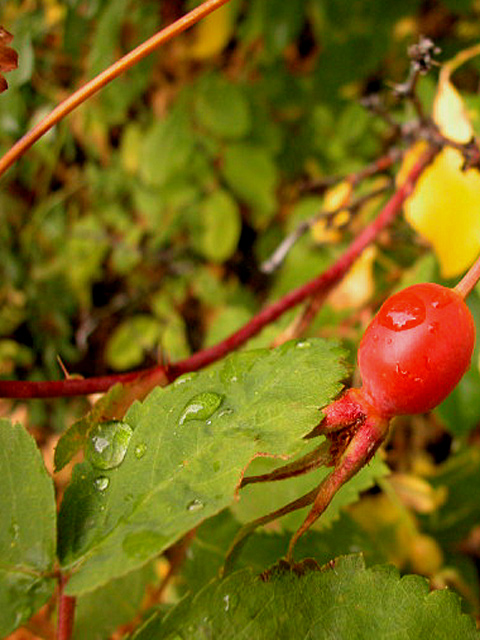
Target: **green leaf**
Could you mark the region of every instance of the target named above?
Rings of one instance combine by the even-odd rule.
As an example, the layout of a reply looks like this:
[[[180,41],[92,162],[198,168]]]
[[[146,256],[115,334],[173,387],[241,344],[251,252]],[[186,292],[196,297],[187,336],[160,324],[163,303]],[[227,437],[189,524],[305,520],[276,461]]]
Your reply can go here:
[[[199,528],[189,548],[185,563],[182,568],[180,589],[195,592],[217,576],[225,561],[225,557],[234,537],[241,525],[234,518],[229,510],[225,510],[216,516],[205,521]],[[296,558],[314,557],[321,565],[342,554],[362,551],[369,563],[385,562],[387,558],[380,551],[369,535],[344,511],[334,523],[320,532],[311,529],[301,537],[296,546]],[[265,570],[285,554],[292,533],[280,533],[265,529],[259,529],[251,537],[246,544],[237,562],[238,568],[247,566],[259,573]]]
[[[311,490],[316,486],[331,472],[330,468],[323,467],[313,472],[285,480],[269,483],[259,483],[247,485],[240,491],[240,500],[232,506],[232,511],[240,522],[246,523],[275,510],[285,505]],[[341,509],[358,500],[360,493],[373,487],[377,479],[383,477],[389,473],[388,467],[384,464],[379,455],[375,458],[338,491],[328,508],[314,526],[323,528],[339,517]],[[295,531],[303,521],[311,507],[307,507],[284,516],[279,522],[286,531]],[[260,459],[254,461],[249,468],[247,475],[253,475],[267,473],[280,466],[278,461]],[[301,450],[300,455],[305,455],[312,445]]]
[[[142,565],[200,523],[232,503],[242,472],[256,454],[294,454],[301,446],[301,437],[318,424],[321,408],[339,392],[346,370],[341,358],[343,354],[337,345],[316,339],[299,348],[294,341],[272,351],[262,350],[234,354],[211,369],[181,378],[167,388],[156,388],[144,402],[133,405],[124,420],[134,431],[124,460],[120,466],[110,471],[97,470],[88,462],[77,466],[71,485],[67,488],[60,512],[59,554],[63,564],[74,572],[67,586],[70,593],[81,593],[95,588]]]
[[[438,468],[434,476],[429,478],[429,482],[436,489],[444,488],[447,497],[445,501],[434,513],[427,517],[422,518],[428,531],[443,545],[452,548],[459,543],[480,520],[480,503],[478,499],[477,489],[480,485],[480,447],[471,445],[456,455],[452,456]]]
[[[153,351],[159,342],[162,332],[162,326],[159,320],[151,316],[145,315],[137,315],[129,318],[120,324],[115,330],[108,340],[106,351],[106,358],[109,365],[116,370],[122,370],[134,367],[142,363],[146,352]]]
[[[18,424],[13,425],[7,419],[0,421],[0,613],[0,637],[4,637],[32,616],[50,597],[54,588],[54,580],[46,575],[52,571],[55,557],[55,532],[56,510],[53,483],[45,469],[41,456],[32,437]]]
[[[195,112],[199,123],[214,135],[227,139],[239,139],[248,133],[251,126],[250,112],[248,102],[241,88],[216,74],[202,76],[195,94]]]
[[[278,179],[276,166],[271,155],[265,148],[245,143],[231,144],[225,151],[221,169],[224,179],[235,194],[251,208],[252,222],[256,228],[264,228],[275,212],[276,204],[275,191]]]
[[[417,576],[400,577],[395,568],[386,565],[366,570],[361,556],[346,556],[336,560],[334,564],[319,572],[306,564],[298,573],[282,566],[271,572],[268,578],[262,580],[250,570],[239,571],[223,580],[216,579],[195,596],[187,597],[162,619],[160,614],[156,614],[133,636],[133,640],[228,638],[233,640],[243,638],[287,640],[291,638],[313,638],[320,640],[329,640],[333,638],[356,639],[423,640],[428,637],[437,640],[471,640],[479,638],[473,619],[461,613],[460,602],[455,594],[446,590],[429,593],[429,586],[426,580]]]
[[[165,119],[155,122],[145,133],[145,138],[140,158],[139,172],[142,179],[149,186],[163,186],[170,180],[187,168],[193,152],[193,141],[188,112],[178,104]]]
[[[74,640],[103,640],[107,637],[118,627],[134,619],[138,612],[145,594],[146,585],[155,580],[155,572],[150,564],[121,578],[112,581],[103,587],[78,598],[75,611]]]
[[[229,259],[236,250],[241,231],[241,218],[238,205],[228,192],[222,190],[218,190],[205,198],[199,207],[199,230],[194,238],[194,244],[206,259],[221,263]]]

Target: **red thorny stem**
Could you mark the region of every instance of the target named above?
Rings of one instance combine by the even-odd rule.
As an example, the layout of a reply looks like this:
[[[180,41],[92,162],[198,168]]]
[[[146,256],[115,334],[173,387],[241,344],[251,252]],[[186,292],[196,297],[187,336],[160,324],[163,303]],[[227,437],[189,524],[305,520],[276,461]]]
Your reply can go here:
[[[431,147],[423,154],[410,171],[406,178],[386,204],[376,219],[369,224],[355,239],[339,259],[330,267],[314,279],[292,291],[276,302],[266,307],[236,332],[217,344],[197,352],[189,358],[167,366],[157,366],[141,371],[83,379],[69,379],[57,381],[0,381],[0,397],[17,398],[60,397],[83,395],[107,391],[113,384],[131,382],[143,376],[146,386],[151,385],[151,379],[166,375],[171,382],[181,374],[200,369],[218,360],[238,348],[287,311],[311,296],[322,291],[326,292],[332,289],[345,275],[364,249],[376,239],[379,233],[391,223],[400,212],[405,201],[412,192],[419,178],[438,152],[439,148]]]
[[[62,102],[14,145],[10,149],[0,160],[0,176],[50,129],[67,115],[109,83],[167,42],[198,22],[207,15],[228,2],[230,0],[207,0],[191,11],[147,40],[117,61]]]

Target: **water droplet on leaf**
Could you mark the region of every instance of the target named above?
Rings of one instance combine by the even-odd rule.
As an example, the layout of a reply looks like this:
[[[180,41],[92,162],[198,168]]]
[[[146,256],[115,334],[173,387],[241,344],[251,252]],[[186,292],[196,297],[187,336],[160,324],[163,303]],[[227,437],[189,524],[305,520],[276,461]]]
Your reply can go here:
[[[145,443],[140,443],[135,446],[134,450],[134,454],[137,459],[141,459],[145,454],[147,449],[147,447]]]
[[[120,421],[111,421],[100,423],[92,429],[86,448],[86,457],[94,467],[105,470],[114,468],[120,465],[125,457],[131,436],[133,432],[129,425]]]
[[[196,373],[186,373],[188,374],[184,374],[176,379],[173,384],[174,387],[180,386],[192,380],[196,375]]]
[[[190,400],[185,407],[179,419],[179,426],[191,420],[205,420],[211,417],[221,404],[223,400],[222,396],[214,392],[205,392],[197,395],[190,399]]]
[[[203,509],[205,505],[202,501],[198,499],[193,499],[187,506],[187,510],[191,512],[194,512],[199,511]]]
[[[224,605],[224,610],[227,611],[229,610],[230,606],[230,597],[228,593],[227,595],[225,595],[223,599]]]
[[[300,349],[309,348],[311,347],[311,343],[307,340],[299,340],[296,345],[296,347]]]
[[[107,489],[110,483],[110,479],[108,477],[104,476],[99,476],[94,480],[94,484],[97,490],[102,491],[103,491]]]

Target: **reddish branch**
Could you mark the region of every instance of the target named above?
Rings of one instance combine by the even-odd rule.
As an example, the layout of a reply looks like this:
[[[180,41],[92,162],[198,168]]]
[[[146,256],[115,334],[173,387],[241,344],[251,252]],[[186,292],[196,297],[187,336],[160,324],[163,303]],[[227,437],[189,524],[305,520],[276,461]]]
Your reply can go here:
[[[57,625],[57,640],[68,640],[72,637],[74,618],[76,599],[73,597],[65,595],[64,590],[67,580],[62,574],[59,580],[58,610]]]
[[[61,103],[13,146],[0,160],[0,176],[38,140],[50,129],[72,111],[113,80],[164,44],[184,31],[221,6],[225,4],[230,0],[207,0],[178,20],[165,28],[127,54],[78,90]]]
[[[417,181],[438,151],[438,147],[431,147],[422,156],[413,167],[404,182],[397,190],[386,204],[377,218],[368,225],[355,239],[344,253],[331,267],[315,278],[262,310],[240,329],[216,345],[200,351],[185,360],[167,366],[158,366],[142,371],[84,379],[70,379],[58,381],[0,381],[0,397],[21,398],[53,397],[83,395],[105,391],[115,384],[130,382],[141,378],[146,387],[154,380],[166,374],[169,380],[173,380],[181,374],[200,369],[220,359],[244,344],[268,325],[290,309],[319,292],[328,292],[340,281],[366,247],[374,242],[380,232],[389,225],[400,212],[405,201],[412,192]]]

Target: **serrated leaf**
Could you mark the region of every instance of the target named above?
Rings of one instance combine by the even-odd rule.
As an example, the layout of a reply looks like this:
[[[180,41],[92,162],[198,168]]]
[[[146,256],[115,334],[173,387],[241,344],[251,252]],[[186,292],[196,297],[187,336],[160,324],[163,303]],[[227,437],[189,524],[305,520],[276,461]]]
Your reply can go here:
[[[240,526],[228,509],[201,524],[189,548],[186,559],[182,568],[180,589],[196,592],[208,582],[218,576],[234,537]],[[314,557],[321,565],[342,554],[363,552],[369,564],[388,561],[388,557],[384,556],[368,534],[343,511],[337,520],[320,532],[311,530],[301,537],[296,546],[296,558]],[[265,570],[285,554],[291,537],[291,532],[279,532],[260,528],[250,537],[237,561],[237,568],[248,567],[259,573]]]
[[[316,471],[290,479],[268,483],[259,483],[248,485],[240,491],[240,500],[232,506],[232,510],[238,520],[243,523],[247,523],[285,505],[315,488],[331,472],[330,468],[322,467]],[[322,528],[330,524],[339,517],[341,510],[358,499],[361,492],[371,488],[375,485],[376,480],[388,474],[389,469],[377,455],[368,465],[364,467],[347,483],[337,492],[330,505],[314,526]],[[282,517],[279,523],[283,529],[293,532],[300,526],[311,507],[306,507]],[[248,475],[253,475],[267,473],[280,465],[276,461],[258,459],[254,461],[248,470]],[[303,456],[311,447],[304,447],[301,452]]]
[[[342,351],[334,344],[316,339],[298,347],[294,341],[272,351],[262,350],[237,353],[207,371],[181,378],[168,388],[156,388],[143,404],[134,404],[123,420],[134,430],[124,461],[118,468],[100,473],[87,462],[77,466],[72,482],[66,492],[60,511],[59,555],[63,564],[74,572],[67,585],[70,593],[81,593],[92,589],[145,563],[206,518],[217,513],[233,501],[242,472],[256,454],[286,455],[295,453],[301,446],[301,437],[318,424],[321,408],[339,392],[346,369],[342,359]],[[107,487],[98,488],[98,477],[107,478]]]
[[[473,619],[461,613],[460,600],[455,594],[446,590],[429,593],[429,582],[417,576],[400,577],[395,568],[384,565],[367,570],[360,555],[337,558],[334,565],[321,571],[305,568],[301,575],[284,568],[275,569],[265,581],[248,570],[242,570],[222,580],[214,580],[194,597],[187,597],[162,620],[160,614],[155,615],[133,636],[133,640],[228,638],[233,640],[243,638],[288,640],[292,638],[313,638],[320,640],[329,640],[333,638],[357,639],[422,640],[429,637],[438,640],[471,640],[480,638]]]
[[[48,600],[54,590],[54,580],[50,577],[55,557],[55,534],[56,511],[53,483],[46,471],[40,454],[32,437],[18,424],[12,424],[7,420],[0,420],[0,627],[0,637],[4,637],[25,621]]]

